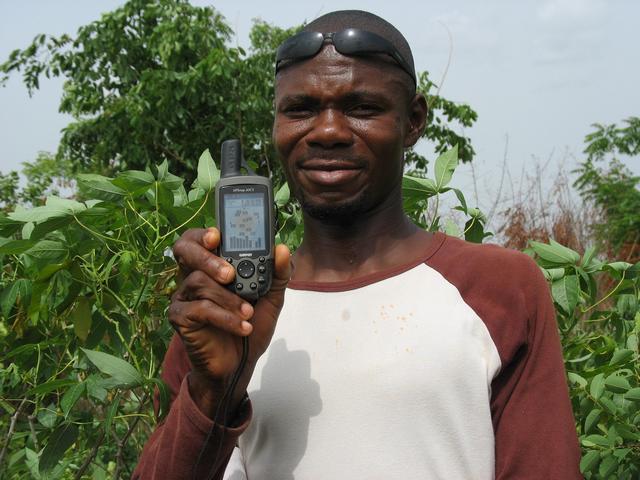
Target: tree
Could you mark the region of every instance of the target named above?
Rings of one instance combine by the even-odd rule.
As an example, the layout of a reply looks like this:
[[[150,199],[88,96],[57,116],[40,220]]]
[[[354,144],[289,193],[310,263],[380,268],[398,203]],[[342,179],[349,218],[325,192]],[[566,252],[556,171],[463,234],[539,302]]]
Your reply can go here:
[[[204,149],[211,148],[215,153],[226,138],[241,138],[249,165],[264,173],[273,168],[280,176],[271,141],[274,57],[276,46],[300,27],[282,29],[257,20],[250,34],[251,46],[249,52],[229,46],[232,31],[219,13],[211,7],[194,7],[184,0],[129,0],[122,7],[79,29],[74,39],[68,35],[57,37],[41,34],[25,50],[15,50],[0,68],[5,80],[10,73],[20,72],[30,94],[37,90],[42,77],[59,76],[66,78],[60,105],[60,112],[71,114],[74,120],[64,129],[56,157],[71,162],[75,171],[94,171],[108,175],[119,170],[147,168],[166,159],[174,172],[190,181],[195,177],[195,160]],[[478,116],[468,105],[460,105],[439,96],[427,73],[419,75],[419,87],[428,97],[431,124],[424,135],[440,154],[457,143],[462,161],[470,161],[475,154],[468,138],[455,132],[451,125],[471,126]],[[425,171],[427,159],[411,151],[407,157],[411,165],[420,171]]]
[[[20,178],[17,172],[13,171],[6,175],[0,175],[0,210],[9,210],[17,204],[28,206],[34,206],[42,204],[48,195],[59,195],[72,192],[75,183],[72,178],[72,165],[64,159],[60,160],[50,153],[41,151],[33,162],[24,162],[22,172],[24,181],[20,183]]]
[[[579,177],[575,184],[584,199],[594,204],[602,215],[602,223],[594,225],[595,234],[601,245],[608,247],[630,259],[640,257],[640,192],[639,187],[640,177],[633,175],[620,159],[622,155],[632,157],[640,156],[640,118],[632,117],[624,121],[625,126],[594,124],[596,130],[585,137],[587,159],[578,168]],[[600,165],[608,161],[606,168]]]

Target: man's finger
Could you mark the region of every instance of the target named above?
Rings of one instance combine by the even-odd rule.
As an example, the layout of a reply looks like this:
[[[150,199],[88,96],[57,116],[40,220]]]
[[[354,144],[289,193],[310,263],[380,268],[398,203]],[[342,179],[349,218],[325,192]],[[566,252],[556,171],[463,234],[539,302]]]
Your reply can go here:
[[[207,274],[199,270],[197,270],[188,275],[184,280],[176,292],[174,299],[180,301],[207,300],[225,309],[233,312],[246,320],[250,319],[253,315],[253,308],[248,302],[210,278]]]
[[[168,318],[173,327],[182,335],[194,332],[203,328],[212,328],[224,331],[234,335],[243,336],[249,335],[253,329],[252,325],[245,319],[228,310],[225,309],[208,300],[199,300],[187,302],[183,302],[176,300],[171,303],[168,312]]]
[[[291,266],[290,259],[291,255],[287,246],[283,244],[278,244],[275,249],[274,274],[273,282],[278,284],[277,287],[281,289],[286,287],[291,275]]]
[[[219,231],[214,228],[207,229],[191,229],[185,232],[176,242],[173,249],[174,255],[184,276],[196,270],[202,270],[213,279],[222,284],[226,284],[232,281],[235,277],[235,272],[232,266],[209,250],[219,246],[220,236]]]

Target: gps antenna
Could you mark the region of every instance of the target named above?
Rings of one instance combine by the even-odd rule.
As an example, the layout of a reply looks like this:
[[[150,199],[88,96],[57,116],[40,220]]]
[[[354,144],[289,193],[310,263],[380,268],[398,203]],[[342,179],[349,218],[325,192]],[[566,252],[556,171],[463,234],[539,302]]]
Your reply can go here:
[[[235,176],[239,176],[241,173],[242,157],[241,145],[239,139],[231,139],[223,142],[221,148],[221,177],[223,178]]]

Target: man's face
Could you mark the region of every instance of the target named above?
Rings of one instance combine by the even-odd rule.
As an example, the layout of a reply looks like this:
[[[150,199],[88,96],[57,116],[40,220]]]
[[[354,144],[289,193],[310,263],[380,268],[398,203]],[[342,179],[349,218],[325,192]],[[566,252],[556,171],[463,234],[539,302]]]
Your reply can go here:
[[[291,188],[308,215],[333,223],[342,223],[399,199],[403,164],[403,149],[415,143],[417,137],[411,134],[411,98],[407,91],[406,76],[399,68],[379,58],[349,57],[337,53],[331,44],[313,58],[293,64],[280,71],[276,80],[275,105],[276,111],[273,132],[274,143]]]

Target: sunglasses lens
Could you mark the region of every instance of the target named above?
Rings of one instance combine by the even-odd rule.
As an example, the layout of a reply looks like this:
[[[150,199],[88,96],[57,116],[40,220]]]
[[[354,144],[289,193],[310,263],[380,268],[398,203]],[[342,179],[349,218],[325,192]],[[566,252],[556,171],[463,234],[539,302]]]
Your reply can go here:
[[[389,53],[389,47],[384,39],[376,35],[366,31],[354,29],[349,29],[335,33],[333,37],[333,42],[338,52],[348,55],[353,55],[371,53]]]
[[[315,55],[321,48],[323,41],[323,34],[318,32],[301,32],[290,38],[280,45],[277,51],[276,57],[276,61],[301,59]]]
[[[319,52],[322,47],[325,38],[329,39],[339,53],[346,55],[356,55],[382,53],[390,55],[398,64],[404,70],[410,75],[415,82],[415,74],[394,46],[381,36],[368,31],[351,28],[331,34],[325,34],[318,32],[302,32],[285,41],[277,50],[276,59],[276,73],[280,67],[281,62],[291,60],[297,60],[314,56]]]

